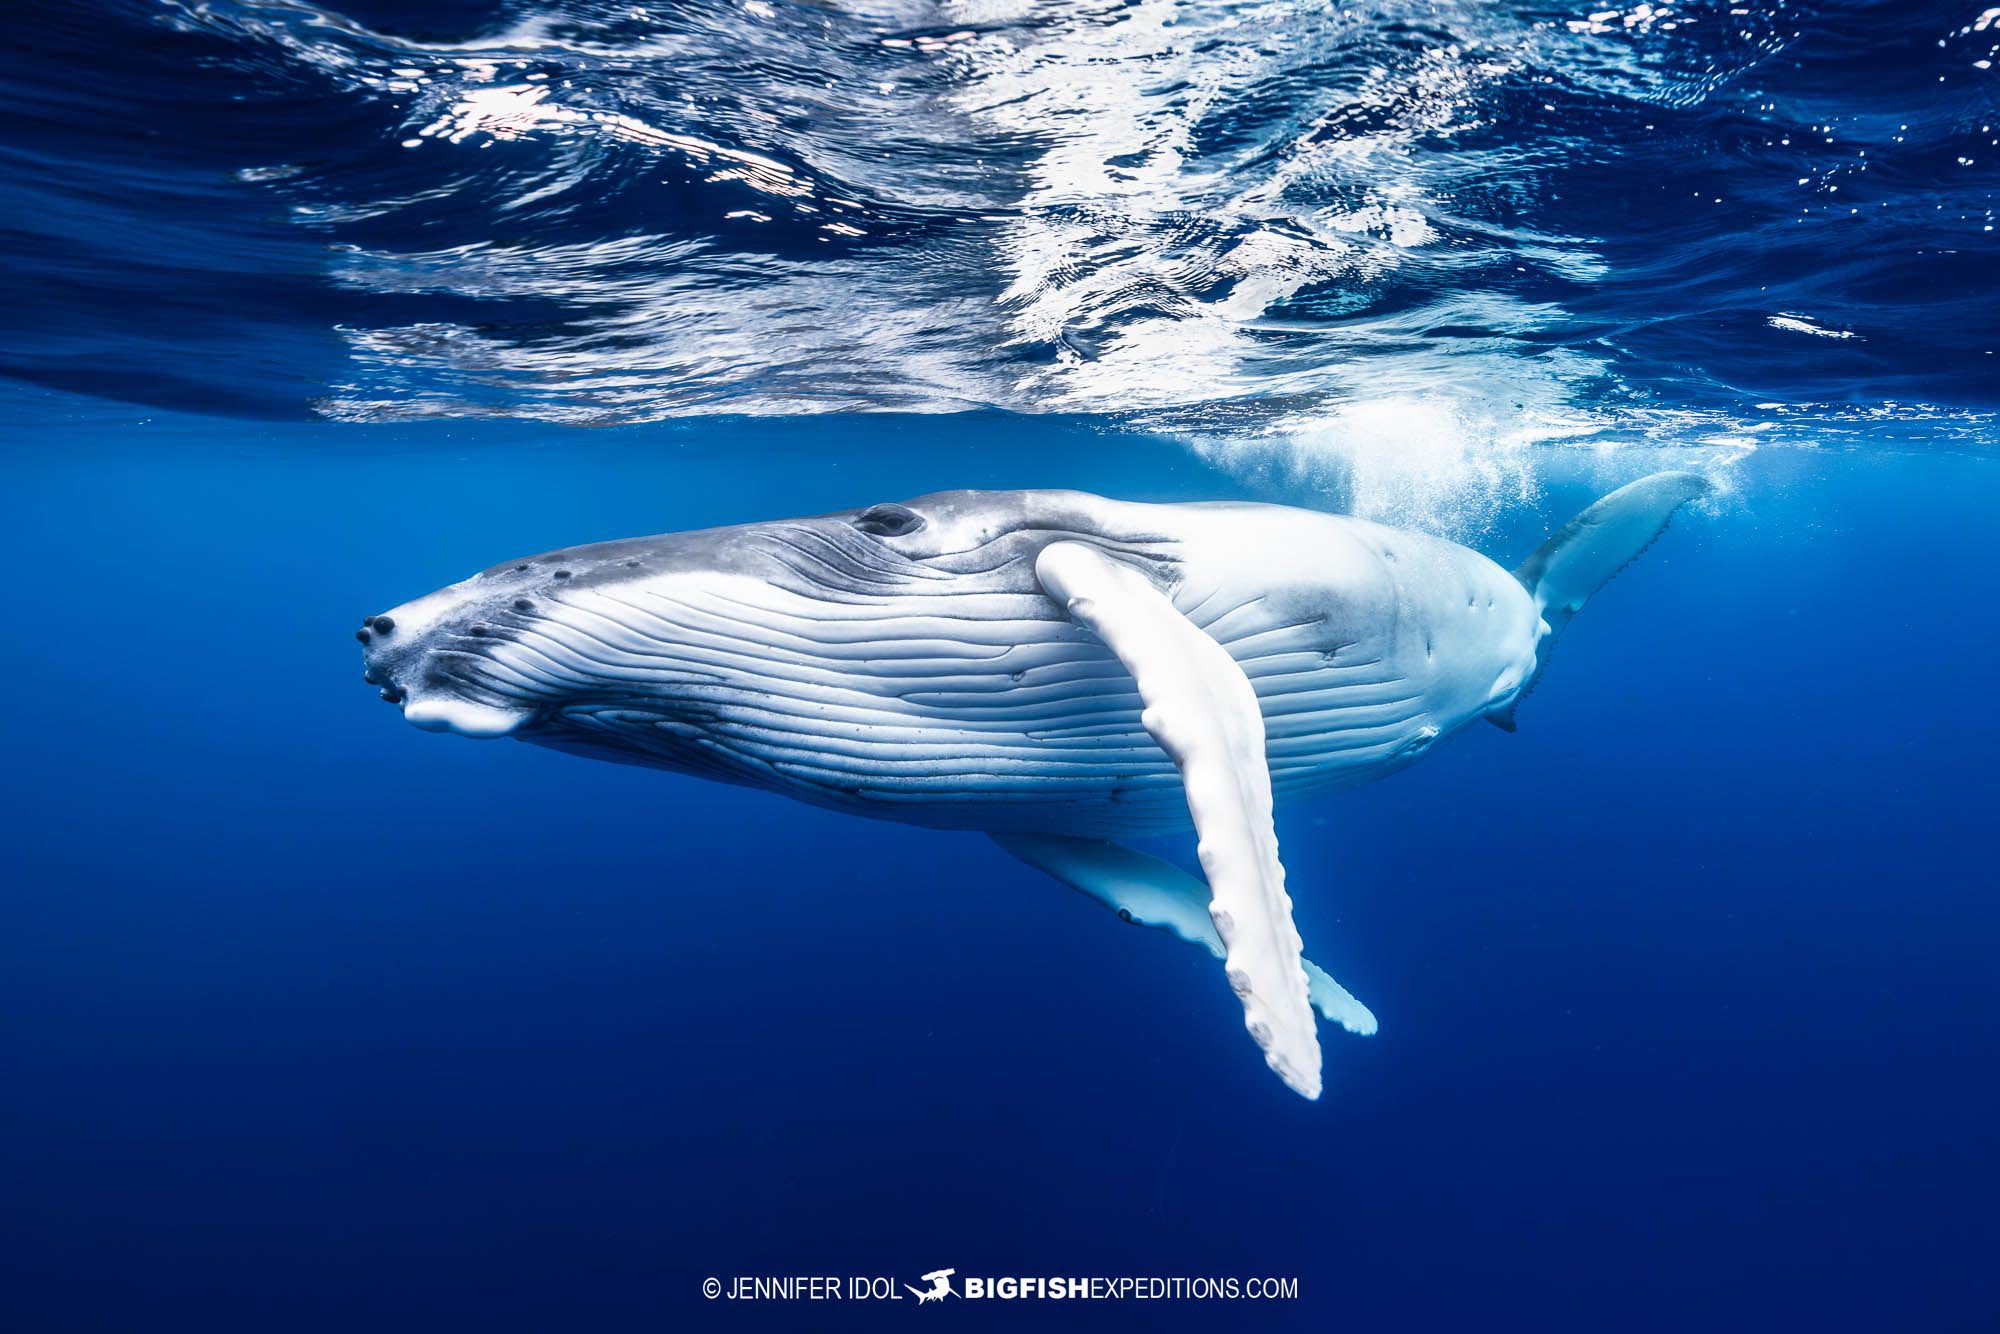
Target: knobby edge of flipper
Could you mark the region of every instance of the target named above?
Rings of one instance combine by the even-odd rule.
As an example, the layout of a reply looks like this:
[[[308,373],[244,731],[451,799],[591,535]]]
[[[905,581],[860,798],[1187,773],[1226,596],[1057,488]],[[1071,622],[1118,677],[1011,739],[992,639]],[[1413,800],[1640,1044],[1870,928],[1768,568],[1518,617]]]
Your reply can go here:
[[[1509,703],[1487,714],[1488,721],[1508,732],[1516,731],[1516,710],[1539,682],[1561,634],[1590,598],[1660,538],[1681,506],[1713,492],[1713,485],[1700,474],[1670,470],[1641,478],[1607,494],[1575,516],[1512,572],[1534,599],[1545,628],[1537,640],[1535,668]]]
[[[1310,1100],[1321,1092],[1321,1056],[1296,927],[1278,853],[1261,709],[1249,680],[1223,647],[1188,620],[1144,574],[1082,541],[1057,541],[1040,551],[1035,570],[1042,587],[1081,625],[1094,632],[1133,677],[1142,701],[1141,723],[1179,769],[1198,840],[1197,851],[1211,894],[1209,913],[1225,949],[1225,973],[1244,1007],[1245,1025],[1273,1071],[1292,1089]]]
[[[992,832],[988,837],[1011,855],[1110,909],[1126,923],[1156,929],[1193,945],[1221,961],[1226,952],[1207,912],[1208,887],[1174,863],[1108,840],[1056,834]],[[1309,958],[1302,958],[1311,1005],[1327,1020],[1358,1036],[1372,1036],[1379,1030],[1375,1014]]]

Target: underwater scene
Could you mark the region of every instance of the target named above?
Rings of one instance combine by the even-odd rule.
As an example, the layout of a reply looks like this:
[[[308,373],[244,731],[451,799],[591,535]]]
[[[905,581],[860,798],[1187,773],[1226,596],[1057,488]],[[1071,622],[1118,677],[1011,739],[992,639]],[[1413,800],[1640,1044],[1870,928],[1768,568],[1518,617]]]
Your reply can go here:
[[[1965,1331],[2000,1329],[2000,876],[1994,872],[2000,581],[2000,9],[1970,3],[1167,0],[80,0],[14,7],[0,55],[0,545],[13,572],[0,640],[12,672],[0,789],[0,1331],[1176,1329]]]

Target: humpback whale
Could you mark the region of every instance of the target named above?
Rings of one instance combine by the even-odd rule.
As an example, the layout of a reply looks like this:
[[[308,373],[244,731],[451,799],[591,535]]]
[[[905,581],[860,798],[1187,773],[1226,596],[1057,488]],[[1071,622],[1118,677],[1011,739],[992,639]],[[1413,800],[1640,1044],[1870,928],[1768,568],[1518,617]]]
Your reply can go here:
[[[1013,854],[1137,923],[1167,931],[1218,957],[1268,1065],[1301,1096],[1318,1097],[1323,1079],[1314,1011],[1356,1034],[1375,1031],[1374,1015],[1304,956],[1273,825],[1275,801],[1376,780],[1416,761],[1449,733],[1483,718],[1507,729],[1570,621],[1594,592],[1660,535],[1677,509],[1709,488],[1693,473],[1655,473],[1592,504],[1511,572],[1464,545],[1349,517],[1262,503],[1146,504],[1069,491],[947,492],[813,517],[590,544],[507,562],[365,620],[364,677],[416,727],[479,738],[503,738],[757,787],[858,815],[987,833]],[[1203,879],[1121,842],[1193,826]]]

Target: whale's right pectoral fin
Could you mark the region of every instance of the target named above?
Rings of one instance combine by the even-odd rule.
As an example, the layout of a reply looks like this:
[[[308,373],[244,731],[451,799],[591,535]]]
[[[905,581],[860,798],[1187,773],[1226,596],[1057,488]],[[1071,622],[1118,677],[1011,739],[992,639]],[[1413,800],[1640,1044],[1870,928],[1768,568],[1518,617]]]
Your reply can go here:
[[[994,833],[992,839],[1012,855],[1112,909],[1124,922],[1162,930],[1223,960],[1226,952],[1207,911],[1208,888],[1177,865],[1116,843],[1096,839],[1036,833]],[[1359,1036],[1377,1033],[1377,1020],[1370,1010],[1310,959],[1302,959],[1312,1005],[1324,1018]]]
[[[1077,621],[1095,633],[1134,677],[1143,705],[1142,724],[1178,767],[1199,841],[1198,852],[1212,896],[1208,911],[1225,950],[1225,971],[1244,1006],[1246,1027],[1281,1080],[1308,1099],[1321,1091],[1321,1059],[1302,961],[1302,943],[1293,921],[1275,834],[1263,722],[1254,689],[1225,649],[1184,617],[1142,573],[1081,542],[1056,542],[1043,550],[1035,565],[1039,582]]]

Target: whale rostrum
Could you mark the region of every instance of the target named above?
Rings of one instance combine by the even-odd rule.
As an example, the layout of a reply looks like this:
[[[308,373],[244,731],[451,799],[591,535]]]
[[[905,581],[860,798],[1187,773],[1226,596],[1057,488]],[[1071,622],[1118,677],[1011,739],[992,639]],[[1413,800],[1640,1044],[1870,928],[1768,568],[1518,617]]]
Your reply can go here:
[[[1480,718],[1506,727],[1577,610],[1709,485],[1693,473],[1656,473],[1590,506],[1512,573],[1466,546],[1353,518],[1258,503],[1142,504],[1071,491],[947,492],[840,513],[579,546],[495,566],[363,623],[364,677],[419,728],[502,738],[762,788],[859,815],[991,833],[1004,848],[1137,923],[1161,928],[1219,957],[1266,1062],[1297,1093],[1317,1098],[1323,1081],[1313,1011],[1357,1034],[1375,1032],[1375,1016],[1303,956],[1272,819],[1275,800],[1366,783],[1414,762],[1444,736]],[[1119,841],[1193,826],[1205,882]]]

